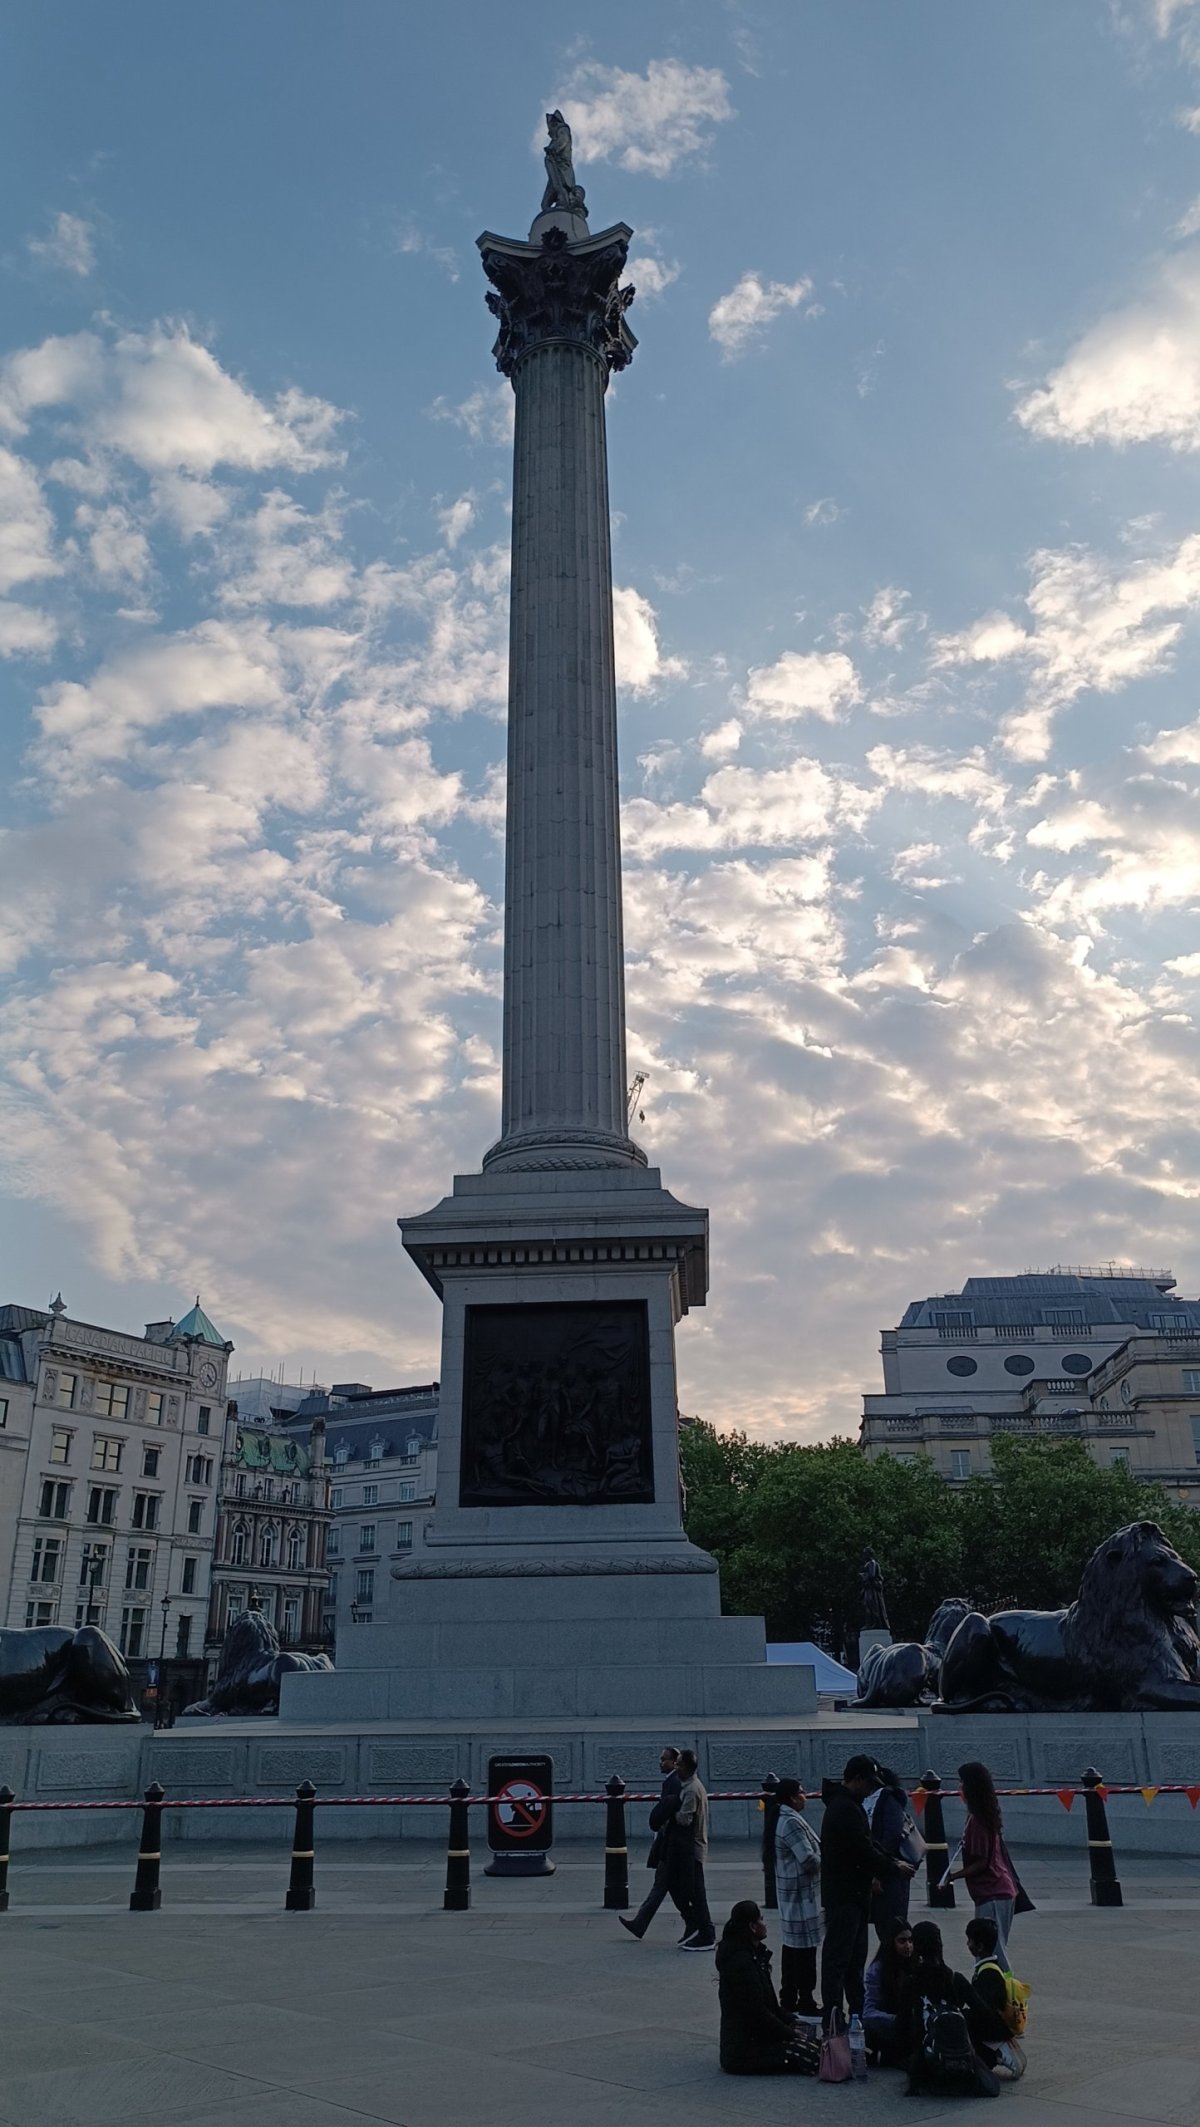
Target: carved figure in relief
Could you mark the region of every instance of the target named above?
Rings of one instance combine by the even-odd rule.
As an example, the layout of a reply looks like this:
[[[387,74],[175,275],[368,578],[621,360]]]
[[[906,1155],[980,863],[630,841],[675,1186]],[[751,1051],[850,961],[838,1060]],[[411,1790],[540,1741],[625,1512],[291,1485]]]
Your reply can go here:
[[[557,209],[582,216],[586,216],[585,189],[577,183],[573,165],[573,143],[570,129],[561,111],[556,110],[546,114],[548,140],[544,152],[546,183],[541,203],[541,212]]]
[[[0,1723],[29,1725],[136,1721],[140,1717],[133,1703],[130,1677],[119,1651],[98,1628],[87,1626],[74,1630],[52,1626],[26,1629],[0,1629]]]
[[[328,1657],[282,1650],[274,1625],[256,1608],[250,1608],[236,1619],[225,1634],[216,1679],[207,1698],[184,1708],[185,1716],[278,1714],[281,1676],[291,1671],[331,1670],[333,1665]]]
[[[1197,1574],[1179,1555],[1157,1524],[1145,1520],[1120,1529],[1097,1548],[1084,1571],[1075,1603],[1057,1611],[1010,1610],[987,1617],[970,1611],[955,1630],[942,1662],[940,1712],[1134,1711],[1200,1711],[1200,1639],[1196,1627]]]
[[[970,1611],[970,1605],[964,1597],[946,1598],[932,1617],[924,1643],[909,1642],[869,1648],[859,1665],[857,1706],[898,1708],[930,1703],[937,1697],[943,1659],[954,1632]]]
[[[460,1504],[493,1506],[556,1502],[566,1504],[650,1501],[654,1496],[645,1313],[635,1304],[583,1304],[469,1309]]]

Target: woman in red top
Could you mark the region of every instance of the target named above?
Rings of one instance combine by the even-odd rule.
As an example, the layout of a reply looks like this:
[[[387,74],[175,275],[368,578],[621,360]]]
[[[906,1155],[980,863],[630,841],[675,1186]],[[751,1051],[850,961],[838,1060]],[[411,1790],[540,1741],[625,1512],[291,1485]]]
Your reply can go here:
[[[951,1874],[962,1877],[973,1900],[976,1917],[992,1919],[997,1929],[997,1963],[1010,1970],[1007,1949],[1018,1885],[1004,1842],[1002,1815],[991,1774],[983,1762],[970,1761],[958,1768],[961,1786],[968,1813],[962,1841],[962,1867]]]

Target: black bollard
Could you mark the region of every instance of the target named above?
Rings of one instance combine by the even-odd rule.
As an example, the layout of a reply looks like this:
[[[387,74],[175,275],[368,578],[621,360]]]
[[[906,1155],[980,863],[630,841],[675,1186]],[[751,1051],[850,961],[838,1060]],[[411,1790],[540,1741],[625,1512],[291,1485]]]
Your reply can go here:
[[[764,1815],[762,1843],[763,1895],[763,1910],[768,1911],[778,1910],[776,1875],[775,1836],[780,1807],[775,1795],[779,1784],[778,1776],[771,1771],[761,1781],[762,1806]]]
[[[10,1852],[10,1841],[12,1806],[15,1800],[14,1792],[5,1784],[0,1790],[0,1913],[9,1910],[9,1896],[7,1881]]]
[[[315,1786],[308,1780],[297,1786],[296,1793],[294,1835],[289,1883],[285,1901],[285,1911],[310,1911],[316,1906],[314,1882],[315,1840]]]
[[[624,1911],[630,1906],[625,1810],[626,1784],[615,1772],[606,1784],[605,1793],[607,1797],[606,1816],[605,1871],[603,1906],[605,1910]]]
[[[141,1836],[134,1887],[129,1904],[130,1911],[155,1911],[161,1908],[160,1873],[161,1855],[161,1822],[165,1791],[156,1781],[144,1791],[144,1806]]]
[[[949,1848],[945,1828],[941,1781],[935,1771],[927,1771],[920,1780],[926,1796],[922,1830],[926,1846],[927,1904],[932,1909],[952,1909],[956,1902],[953,1884],[941,1884],[949,1866]]]
[[[470,1909],[470,1871],[468,1783],[460,1777],[450,1788],[450,1803],[446,1879],[443,1906],[445,1911],[464,1911]]]
[[[1115,1858],[1108,1823],[1101,1775],[1093,1768],[1089,1768],[1082,1777],[1081,1784],[1084,1790],[1090,1879],[1090,1903],[1097,1907],[1121,1907],[1123,1903],[1122,1889],[1116,1875]]]

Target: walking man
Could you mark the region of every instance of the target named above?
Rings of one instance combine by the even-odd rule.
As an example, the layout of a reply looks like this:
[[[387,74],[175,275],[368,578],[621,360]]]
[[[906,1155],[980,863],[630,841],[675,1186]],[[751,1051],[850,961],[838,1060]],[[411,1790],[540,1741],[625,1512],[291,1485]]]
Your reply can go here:
[[[833,1786],[826,1803],[821,1830],[821,1900],[825,1910],[826,1928],[821,1961],[822,2008],[826,2030],[846,1999],[850,2015],[862,2015],[864,2003],[864,1971],[868,1947],[868,1923],[872,1893],[883,1881],[897,1875],[912,1876],[913,1866],[888,1853],[873,1840],[863,1801],[880,1784],[874,1760],[859,1753],[847,1761],[840,1786]]]
[[[686,1841],[691,1847],[690,1898],[685,1914],[685,1934],[679,1946],[687,1950],[707,1951],[715,1949],[715,1931],[708,1906],[704,1873],[708,1854],[709,1802],[707,1793],[699,1778],[697,1757],[689,1748],[680,1752],[678,1767],[681,1778],[681,1792],[672,1835],[678,1833],[680,1847]]]
[[[663,1775],[660,1799],[653,1805],[648,1822],[652,1837],[649,1864],[654,1869],[653,1886],[632,1920],[618,1914],[621,1926],[638,1940],[643,1937],[651,1921],[671,1889],[670,1843],[674,1832],[674,1821],[682,1785],[678,1769],[679,1751],[674,1745],[666,1745],[660,1754],[660,1771]]]

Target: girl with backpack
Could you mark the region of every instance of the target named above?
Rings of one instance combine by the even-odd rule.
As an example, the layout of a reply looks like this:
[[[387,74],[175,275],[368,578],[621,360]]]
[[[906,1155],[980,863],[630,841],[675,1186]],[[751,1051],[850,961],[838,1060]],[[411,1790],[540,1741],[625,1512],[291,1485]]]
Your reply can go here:
[[[913,1969],[903,1985],[897,2038],[909,2074],[908,2095],[926,2090],[963,2096],[999,2096],[1001,2085],[990,2065],[990,2054],[1006,2042],[1009,2034],[1001,2017],[982,2000],[965,1976],[946,1966],[940,1930],[931,1922],[918,1922],[913,1929]]]

